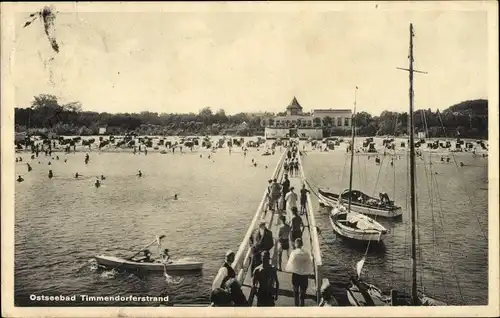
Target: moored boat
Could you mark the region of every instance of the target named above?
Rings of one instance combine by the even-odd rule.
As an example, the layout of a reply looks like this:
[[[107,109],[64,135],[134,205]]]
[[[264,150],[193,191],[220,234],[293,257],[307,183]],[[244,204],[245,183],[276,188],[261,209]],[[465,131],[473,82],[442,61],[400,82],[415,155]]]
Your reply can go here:
[[[389,218],[394,218],[401,217],[402,213],[402,210],[400,206],[395,205],[393,201],[382,202],[382,200],[374,198],[358,190],[349,191],[347,188],[341,195],[318,189],[318,195],[321,202],[325,205],[332,207],[336,207],[339,203],[344,204],[348,204],[350,198],[351,200],[351,209],[362,214],[371,215]],[[339,196],[342,202],[339,202]]]
[[[341,205],[332,210],[329,217],[332,228],[337,234],[343,237],[359,241],[364,241],[381,242],[384,236],[388,231],[379,223],[365,215],[350,211]]]
[[[118,267],[125,270],[155,271],[163,272],[164,270],[171,271],[198,271],[202,270],[203,264],[202,262],[182,260],[174,260],[169,262],[165,264],[159,261],[151,262],[139,262],[122,258],[111,256],[99,255],[95,257],[98,265],[111,268],[116,268]]]
[[[358,278],[352,277],[351,280],[351,285],[347,290],[347,295],[349,302],[352,306],[407,306],[412,305],[410,296],[405,294],[400,294],[393,290],[388,293],[384,293],[380,289],[373,285],[365,282]],[[417,301],[417,305],[422,306],[446,306],[444,302],[437,300],[426,295],[421,292],[418,292]]]

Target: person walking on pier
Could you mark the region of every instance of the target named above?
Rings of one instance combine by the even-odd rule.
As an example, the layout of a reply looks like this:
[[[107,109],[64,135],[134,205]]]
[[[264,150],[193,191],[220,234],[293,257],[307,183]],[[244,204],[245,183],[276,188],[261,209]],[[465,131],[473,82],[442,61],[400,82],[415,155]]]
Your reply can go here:
[[[259,222],[259,228],[255,230],[251,237],[249,241],[251,249],[252,257],[251,264],[251,268],[252,274],[255,268],[261,264],[261,253],[265,251],[269,252],[273,248],[274,244],[273,234],[270,230],[266,228],[266,222],[264,219]]]
[[[232,305],[236,307],[244,307],[249,305],[248,301],[241,288],[241,284],[234,278],[230,278],[226,283],[224,287],[229,294],[232,302]]]
[[[277,181],[277,179],[273,179],[273,181],[271,185],[271,191],[272,201],[270,209],[271,211],[275,211],[275,209],[277,209],[278,202],[281,195],[281,186]]]
[[[298,177],[299,175],[299,163],[298,158],[295,158],[295,160],[293,164],[294,166],[295,176]]]
[[[266,198],[267,196],[267,206],[266,206],[264,211],[264,215],[266,215],[268,210],[272,210],[271,211],[273,210],[272,202],[273,204],[272,195],[272,186],[273,180],[269,179],[268,182]]]
[[[286,217],[283,215],[280,216],[281,225],[278,231],[278,265],[277,267],[279,271],[281,271],[282,265],[282,257],[283,251],[286,251],[288,259],[290,254],[289,251],[290,227],[288,223],[286,221]]]
[[[225,288],[225,285],[228,280],[236,277],[236,274],[231,264],[233,263],[235,256],[234,252],[230,250],[226,252],[225,256],[225,260],[222,266],[219,270],[216,276],[219,276],[224,277],[219,285],[215,280],[212,287],[212,290],[214,290],[217,288]]]
[[[284,175],[284,180],[281,185],[282,193],[283,203],[285,203],[286,199],[286,196],[290,190],[290,180],[288,179],[288,175],[286,172]],[[284,204],[280,207],[283,210],[285,210],[285,208]]]
[[[308,283],[309,275],[314,275],[312,256],[310,252],[303,250],[303,242],[301,238],[299,238],[294,241],[295,249],[291,253],[289,260],[286,267],[286,271],[292,273],[292,283],[294,291],[294,298],[295,306],[304,306],[306,293],[308,287]]]
[[[304,225],[302,219],[298,214],[298,211],[296,207],[294,207],[290,210],[292,211],[291,226],[290,238],[292,242],[295,242],[298,238],[302,239],[302,233],[304,229]]]
[[[271,307],[275,306],[275,302],[278,298],[279,284],[276,268],[270,264],[270,255],[268,251],[264,251],[262,254],[262,264],[257,267],[253,272],[253,285],[254,291],[256,288],[257,304],[258,307]]]
[[[303,184],[302,188],[300,191],[300,202],[301,206],[300,213],[302,216],[305,212],[306,214],[307,197],[307,193],[309,193],[311,192],[307,189],[305,184]]]
[[[291,187],[289,192],[287,193],[285,197],[286,205],[286,209],[287,215],[290,215],[293,211],[291,210],[295,208],[296,212],[297,210],[297,205],[298,197],[296,193],[294,191],[294,187]]]

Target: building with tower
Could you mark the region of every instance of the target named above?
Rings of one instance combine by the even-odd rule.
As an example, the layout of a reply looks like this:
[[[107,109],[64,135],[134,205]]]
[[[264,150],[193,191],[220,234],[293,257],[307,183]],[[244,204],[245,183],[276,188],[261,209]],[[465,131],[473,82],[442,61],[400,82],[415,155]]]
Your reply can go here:
[[[262,118],[261,125],[265,127],[265,138],[270,139],[296,137],[303,139],[323,139],[323,128],[327,127],[330,128],[351,129],[351,123],[352,111],[349,109],[315,109],[309,113],[305,113],[297,98],[295,96],[286,108],[285,113],[277,116],[269,116]]]

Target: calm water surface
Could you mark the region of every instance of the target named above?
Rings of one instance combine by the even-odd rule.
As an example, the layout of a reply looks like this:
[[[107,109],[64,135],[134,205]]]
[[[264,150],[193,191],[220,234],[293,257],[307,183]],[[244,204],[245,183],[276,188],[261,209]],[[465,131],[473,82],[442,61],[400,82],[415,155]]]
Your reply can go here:
[[[275,167],[279,154],[263,156],[252,148],[246,158],[236,149],[230,156],[227,149],[222,149],[209,160],[207,151],[189,153],[134,155],[130,153],[90,153],[89,165],[84,165],[84,153],[66,155],[58,154],[61,160],[51,160],[43,155],[34,160],[28,160],[34,169],[28,174],[25,162],[30,157],[24,153],[24,162],[16,164],[16,175],[22,174],[26,181],[16,184],[15,269],[15,289],[16,303],[20,305],[34,305],[27,300],[30,294],[63,295],[82,294],[99,296],[106,295],[170,295],[170,302],[181,303],[208,302],[212,282],[227,249],[237,250],[260,201],[268,179]],[[205,263],[202,274],[186,275],[179,285],[167,284],[162,274],[140,277],[133,274],[122,274],[114,278],[90,271],[88,261],[97,254],[130,256],[154,239],[157,234],[166,234],[163,245],[169,248],[172,257],[199,259]],[[95,177],[102,174],[107,177],[100,188],[94,188]],[[49,168],[53,170],[55,176],[51,181],[47,176]],[[251,158],[257,159],[258,167],[251,166]],[[170,200],[175,193],[179,193],[179,201]],[[139,169],[145,174],[142,178],[135,176]],[[84,177],[80,179],[73,178],[76,171]]]
[[[43,155],[33,161],[23,153],[24,163],[16,163],[16,175],[22,174],[26,181],[16,184],[15,269],[15,298],[18,305],[44,305],[28,301],[29,294],[62,295],[170,295],[170,301],[179,304],[208,302],[211,284],[227,249],[236,251],[262,196],[264,188],[279,157],[279,153],[267,157],[252,149],[246,158],[236,149],[230,156],[226,149],[221,149],[209,161],[206,150],[189,153],[134,155],[130,153],[90,153],[90,162],[85,166],[83,153],[60,155],[60,160],[53,160]],[[487,240],[487,183],[487,160],[480,157],[472,158],[471,154],[456,154],[457,161],[464,161],[465,167],[460,168],[453,164],[442,164],[436,154],[432,156],[432,169],[421,160],[417,169],[420,232],[419,253],[419,283],[425,291],[451,304],[486,304],[488,283]],[[369,253],[363,272],[364,277],[384,290],[393,287],[407,290],[409,286],[409,217],[407,205],[406,166],[405,154],[391,166],[388,156],[379,167],[365,155],[355,157],[354,187],[371,194],[385,191],[403,207],[404,212],[402,221],[378,220],[391,231],[385,242],[385,250]],[[167,283],[161,274],[141,276],[127,273],[112,277],[91,270],[89,260],[96,254],[129,256],[149,242],[158,234],[165,234],[164,246],[169,248],[173,257],[197,259],[204,261],[203,273],[184,276],[179,284]],[[321,245],[324,265],[324,275],[334,282],[347,282],[349,273],[364,253],[363,248],[354,248],[335,236],[326,215],[320,211],[316,215],[318,225],[322,231]],[[311,185],[337,192],[348,186],[348,164],[345,154],[345,147],[326,153],[310,152],[303,159],[306,174]],[[106,175],[103,186],[97,189],[93,185],[96,175]],[[28,173],[24,162],[31,162],[34,171]],[[50,168],[56,177],[49,181],[47,174]],[[258,167],[251,167],[251,158],[257,159]],[[135,177],[138,170],[143,170],[144,178]],[[170,200],[175,193],[179,194],[179,201]],[[74,179],[76,171],[85,177]],[[118,303],[132,306],[138,303]],[[103,303],[99,305],[118,305],[113,303]],[[319,206],[314,198],[314,208]]]

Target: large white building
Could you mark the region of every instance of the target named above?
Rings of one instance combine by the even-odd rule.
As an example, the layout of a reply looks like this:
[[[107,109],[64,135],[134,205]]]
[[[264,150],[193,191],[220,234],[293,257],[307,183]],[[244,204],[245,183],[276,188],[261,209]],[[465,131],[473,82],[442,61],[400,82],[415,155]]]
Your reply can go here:
[[[270,116],[262,118],[261,125],[265,127],[265,135],[267,139],[280,138],[284,138],[292,136],[297,136],[301,138],[308,138],[321,139],[323,135],[322,127],[337,127],[343,129],[351,129],[352,113],[351,109],[315,109],[310,113],[304,113],[302,108],[295,96],[286,109],[285,115],[279,116]]]

